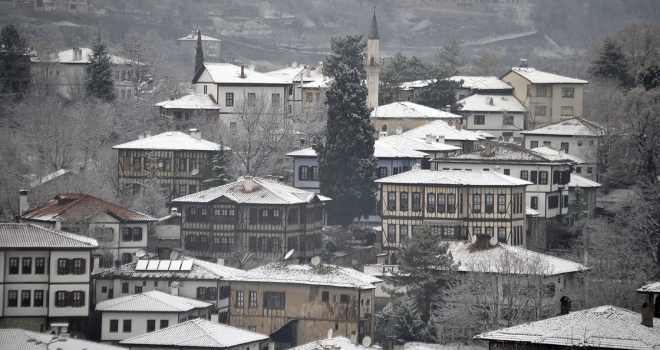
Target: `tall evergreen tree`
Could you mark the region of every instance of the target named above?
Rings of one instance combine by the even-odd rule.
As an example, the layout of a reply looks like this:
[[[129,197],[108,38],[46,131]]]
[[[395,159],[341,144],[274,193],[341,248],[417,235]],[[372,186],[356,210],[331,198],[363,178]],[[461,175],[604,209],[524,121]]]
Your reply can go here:
[[[0,33],[0,93],[8,92],[17,93],[25,92],[30,79],[30,62],[28,54],[28,46],[26,40],[20,36],[14,25],[8,25],[3,27]]]
[[[194,71],[195,75],[197,72],[204,63],[204,57],[201,39],[201,32],[199,29],[197,32],[197,42],[195,60],[195,73]]]
[[[638,76],[638,82],[648,91],[660,87],[660,66],[656,61],[652,61],[642,69]]]
[[[436,55],[436,59],[438,60],[439,64],[449,70],[449,75],[453,76],[459,74],[459,68],[463,66],[467,62],[459,58],[462,54],[462,49],[459,42],[453,39],[449,43],[445,44],[442,48]]]
[[[328,216],[331,223],[347,227],[356,216],[372,214],[374,208],[376,187],[375,183],[377,160],[374,155],[375,130],[369,119],[370,112],[366,104],[367,89],[362,80],[362,74],[356,69],[341,63],[336,72],[334,81],[326,94],[326,103],[328,107],[328,119],[324,140],[316,140],[314,147],[317,153],[320,177],[320,190],[322,194],[333,199],[328,206]]]
[[[221,145],[220,148],[213,156],[210,169],[205,172],[204,176],[205,180],[203,180],[205,188],[221,186],[230,182],[229,167],[230,159],[227,148]]]
[[[599,50],[597,58],[592,62],[589,71],[595,78],[609,79],[618,82],[620,86],[627,88],[632,86],[633,80],[630,75],[629,65],[623,52],[621,45],[612,37],[607,37]]]
[[[334,54],[330,56],[326,56],[326,64],[324,67],[324,74],[333,77],[337,76],[341,64],[345,64],[352,69],[357,69],[362,79],[366,78],[366,73],[364,70],[364,56],[363,51],[366,47],[367,43],[362,41],[363,37],[362,35],[349,35],[343,38],[332,38],[331,44],[331,48]]]
[[[92,46],[92,52],[89,57],[90,63],[87,69],[86,92],[88,96],[95,97],[107,102],[113,102],[116,98],[116,94],[112,77],[111,60],[106,44],[102,40],[100,30],[97,39]]]

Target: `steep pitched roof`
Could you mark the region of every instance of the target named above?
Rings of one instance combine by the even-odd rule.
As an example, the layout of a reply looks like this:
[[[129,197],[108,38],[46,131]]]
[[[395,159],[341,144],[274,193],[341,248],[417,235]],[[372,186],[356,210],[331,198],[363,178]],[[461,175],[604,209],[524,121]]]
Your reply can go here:
[[[603,135],[604,131],[598,124],[579,117],[576,117],[567,119],[532,130],[522,131],[521,134],[528,135],[543,135],[566,136],[586,136],[595,137]]]
[[[94,249],[98,248],[98,243],[95,239],[66,232],[58,231],[31,224],[9,223],[0,223],[0,249],[25,248],[32,248],[36,249],[47,248]]]
[[[642,293],[660,293],[660,282],[657,282],[649,284],[643,286],[637,290],[637,292]]]
[[[244,275],[236,277],[234,281],[242,281],[272,283],[315,285],[332,286],[359,289],[375,289],[374,283],[380,282],[381,280],[365,273],[349,268],[334,265],[324,264],[316,266],[309,264],[292,264],[284,262],[278,262],[269,264],[247,271]]]
[[[372,19],[371,29],[369,34],[368,39],[379,39],[379,35],[377,23],[376,19],[375,8],[374,9],[374,13]]]
[[[613,306],[608,305],[575,312],[543,320],[476,335],[474,339],[550,345],[566,347],[627,349],[634,350],[652,350],[660,347],[660,320],[655,319],[653,328],[641,325],[641,314]]]
[[[266,204],[295,204],[310,203],[316,200],[322,201],[329,200],[327,197],[323,197],[315,193],[303,190],[257,177],[255,177],[250,180],[245,179],[185,196],[174,199],[173,202],[182,203],[190,202],[201,203],[207,203],[222,197],[237,203]],[[247,181],[252,181],[252,189],[248,192],[245,187]]]
[[[514,67],[508,72],[504,76],[512,72],[521,76],[529,81],[534,84],[588,84],[588,81],[580,79],[572,78],[550,73],[539,71],[533,68],[526,68]]]
[[[216,151],[220,149],[220,145],[203,139],[199,140],[188,134],[178,131],[170,131],[156,135],[114,146],[113,149],[128,149],[151,150],[181,150],[204,151]],[[230,148],[224,148],[228,150]]]
[[[173,295],[155,290],[139,294],[130,295],[123,297],[111,299],[97,303],[95,310],[109,312],[184,312],[196,309],[209,307],[214,304],[197,300]]]
[[[463,88],[477,91],[480,90],[497,90],[508,91],[513,90],[513,87],[494,76],[454,76],[449,78],[450,81],[458,82],[463,81],[461,88]]]
[[[213,263],[201,260],[188,258],[182,258],[178,261],[192,261],[192,266],[190,270],[178,270],[174,271],[166,270],[136,270],[137,262],[122,265],[121,270],[121,279],[157,279],[180,280],[229,280],[236,276],[243,274],[244,271],[226,266]],[[110,268],[93,273],[93,278],[112,278],[114,274],[114,269]]]
[[[524,113],[528,110],[512,95],[495,95],[475,94],[467,97],[457,102],[463,104],[462,111],[497,112],[505,112]]]
[[[389,104],[376,107],[370,114],[370,118],[383,119],[391,119],[395,118],[410,119],[458,119],[463,118],[459,115],[410,102],[394,102]]]
[[[422,151],[408,145],[396,142],[393,140],[389,140],[390,136],[377,139],[374,144],[374,156],[379,159],[399,158],[414,159],[421,159],[429,155]],[[318,156],[312,147],[287,153],[286,155],[292,157],[308,157],[315,158]],[[441,144],[436,142],[435,144],[445,146],[445,150],[454,150],[459,148],[452,146]],[[411,145],[417,144],[416,140],[410,140]],[[392,136],[390,137],[394,138],[396,137]],[[439,146],[437,147],[441,148],[443,147]]]
[[[243,69],[244,77],[241,77],[241,67],[227,63],[204,63],[204,66],[199,69],[192,81],[193,84],[195,84],[205,69],[207,71],[215,84],[236,84],[259,85],[289,85],[290,83],[283,79],[270,76],[266,74],[250,70],[245,67]]]
[[[201,319],[195,319],[142,335],[124,340],[119,343],[123,345],[168,346],[191,348],[206,348],[219,349],[233,347],[267,340],[268,336],[248,331],[238,328]]]
[[[185,37],[177,39],[179,41],[197,41],[198,37],[197,32],[195,31]],[[204,41],[215,41],[219,42],[222,40],[205,35],[201,34],[201,40]]]
[[[169,100],[160,102],[155,104],[155,106],[160,107],[167,109],[190,109],[213,110],[220,110],[221,108],[215,101],[212,97],[212,95],[204,94],[192,94],[190,95],[186,95],[174,100]]]
[[[470,186],[526,186],[532,184],[531,182],[519,179],[513,177],[490,171],[471,171],[449,170],[442,171],[424,170],[413,170],[401,173],[376,180],[377,183],[396,184],[420,184],[443,185]]]
[[[70,193],[68,194],[58,194],[54,199],[28,211],[20,217],[22,220],[35,221],[43,221],[50,222],[58,220],[65,222],[74,222],[97,215],[101,213],[106,213],[124,222],[145,222],[156,221],[156,219],[148,215],[131,210],[86,194],[78,194]]]
[[[425,139],[416,138],[403,134],[398,135],[393,135],[380,138],[375,142],[385,144],[390,144],[422,152],[432,152],[455,151],[461,150],[460,147],[449,145],[443,142],[438,142],[434,136],[429,144]]]
[[[40,350],[46,349],[45,345],[53,340],[53,336],[48,333],[40,333],[16,328],[14,329],[0,329],[0,348],[5,349]],[[53,343],[50,348],[55,348],[63,350],[126,350],[126,348],[122,347],[103,344],[90,341],[81,340],[69,337],[64,341],[58,341]],[[40,342],[40,345],[28,340],[32,339]]]
[[[401,135],[403,135],[421,139],[425,139],[427,134],[430,134],[436,136],[444,136],[445,140],[464,141],[476,141],[485,139],[474,132],[462,129],[460,130],[453,127],[443,120],[436,120],[402,133]]]
[[[309,76],[307,73],[306,65],[299,65],[296,67],[289,67],[265,73],[266,75],[286,81],[290,84],[298,83],[302,80],[303,83],[315,82],[323,79],[323,75],[318,70],[310,68],[309,71]]]
[[[73,49],[66,50],[60,51],[55,55],[58,57],[50,57],[53,59],[57,58],[57,62],[52,63],[73,64],[90,64],[89,56],[93,53],[91,48],[80,48],[81,52],[82,52],[80,61],[73,58]],[[129,64],[130,62],[128,59],[114,55],[110,55],[111,64]],[[32,62],[40,62],[39,57],[31,57]]]

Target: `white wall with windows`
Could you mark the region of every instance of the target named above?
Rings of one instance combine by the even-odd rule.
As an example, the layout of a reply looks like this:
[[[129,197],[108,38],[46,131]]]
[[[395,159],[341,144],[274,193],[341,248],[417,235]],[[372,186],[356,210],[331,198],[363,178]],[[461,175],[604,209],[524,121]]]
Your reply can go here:
[[[491,112],[467,111],[467,119],[467,130],[481,130],[497,137],[501,136],[508,137],[521,137],[520,132],[524,130],[525,114],[523,113],[501,111],[499,112]]]
[[[171,326],[183,322],[191,317],[197,317],[197,310],[194,311],[195,316],[188,316],[188,313],[166,313],[162,312],[158,313],[118,312],[103,312],[102,316],[101,331],[101,341],[119,341],[145,334]],[[179,321],[185,319],[184,321]]]
[[[584,164],[574,165],[573,172],[583,177],[593,180],[597,180],[598,169],[597,168],[600,141],[600,137],[573,136],[569,135],[544,135],[528,134],[524,136],[524,148],[531,149],[544,146],[558,150],[563,149],[567,154],[575,156],[584,160]]]

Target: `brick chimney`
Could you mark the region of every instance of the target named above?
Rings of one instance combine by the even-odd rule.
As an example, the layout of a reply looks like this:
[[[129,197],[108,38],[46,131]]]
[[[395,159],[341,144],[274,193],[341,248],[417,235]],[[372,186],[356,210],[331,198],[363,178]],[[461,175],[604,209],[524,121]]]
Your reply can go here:
[[[20,190],[19,193],[19,214],[22,215],[26,212],[27,212],[29,208],[28,197],[28,191],[26,190]]]

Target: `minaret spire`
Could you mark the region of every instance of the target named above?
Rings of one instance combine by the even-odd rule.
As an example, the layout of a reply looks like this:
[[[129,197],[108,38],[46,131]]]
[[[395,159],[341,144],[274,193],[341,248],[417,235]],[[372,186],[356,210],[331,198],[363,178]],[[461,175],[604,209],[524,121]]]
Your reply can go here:
[[[367,74],[367,88],[368,92],[367,97],[367,106],[370,108],[375,108],[378,106],[379,74],[381,68],[383,64],[383,60],[379,58],[379,34],[378,30],[375,9],[375,5],[373,15],[371,28],[367,42],[367,56],[364,62],[364,66]]]
[[[371,30],[368,39],[379,39],[378,27],[377,26],[376,14],[375,12],[376,6],[374,6],[374,11],[372,21]]]

